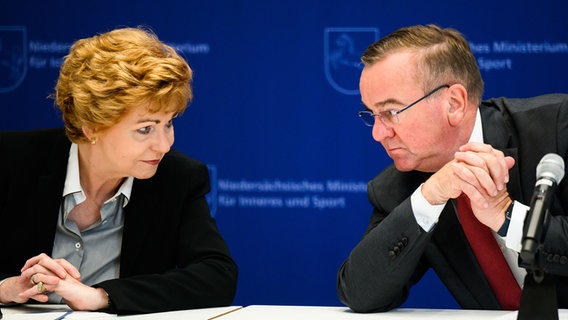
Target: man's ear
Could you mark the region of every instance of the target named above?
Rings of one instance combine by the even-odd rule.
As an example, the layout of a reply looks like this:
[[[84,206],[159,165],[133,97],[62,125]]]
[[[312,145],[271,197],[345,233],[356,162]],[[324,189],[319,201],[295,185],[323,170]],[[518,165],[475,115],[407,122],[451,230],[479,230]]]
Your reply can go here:
[[[447,112],[448,120],[451,126],[456,126],[460,124],[464,118],[466,114],[468,106],[468,96],[467,91],[463,85],[459,84],[454,84],[448,88],[448,93],[449,95],[447,103],[448,103]]]

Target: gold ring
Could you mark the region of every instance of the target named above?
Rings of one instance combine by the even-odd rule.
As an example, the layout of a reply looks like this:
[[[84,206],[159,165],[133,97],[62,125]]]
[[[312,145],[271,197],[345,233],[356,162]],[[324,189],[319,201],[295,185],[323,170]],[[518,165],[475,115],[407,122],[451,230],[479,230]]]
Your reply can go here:
[[[46,290],[45,286],[44,288],[44,283],[40,281],[39,284],[38,282],[36,288],[39,293],[44,293]]]
[[[35,282],[35,275],[37,274],[33,274],[30,278],[30,281],[33,285],[37,285],[39,283]]]

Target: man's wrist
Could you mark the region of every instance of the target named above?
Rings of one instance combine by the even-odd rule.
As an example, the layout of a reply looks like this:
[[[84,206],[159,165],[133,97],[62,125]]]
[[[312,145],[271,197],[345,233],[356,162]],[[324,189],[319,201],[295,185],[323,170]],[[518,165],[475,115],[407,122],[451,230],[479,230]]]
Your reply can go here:
[[[432,190],[431,183],[432,183],[429,178],[429,180],[427,180],[421,185],[420,190],[421,193],[423,198],[431,205],[440,205],[445,204],[448,200],[449,199],[444,199],[435,196],[436,193]]]
[[[498,231],[497,232],[498,235],[502,237],[504,237],[506,236],[508,231],[512,213],[514,205],[514,201],[512,201],[510,205],[507,208],[504,214],[505,215],[505,219],[502,225]]]

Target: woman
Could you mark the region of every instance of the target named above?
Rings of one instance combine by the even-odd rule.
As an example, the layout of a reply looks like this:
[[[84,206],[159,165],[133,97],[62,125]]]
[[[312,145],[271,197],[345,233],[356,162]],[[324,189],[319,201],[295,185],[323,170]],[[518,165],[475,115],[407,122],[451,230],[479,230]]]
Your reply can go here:
[[[140,313],[230,305],[236,290],[237,268],[211,216],[204,195],[210,191],[206,166],[170,148],[174,141],[173,119],[183,112],[192,95],[190,84],[192,72],[185,60],[171,47],[160,42],[154,34],[141,28],[124,28],[77,41],[62,65],[54,96],[63,117],[65,129],[52,129],[27,132],[0,132],[0,213],[1,239],[6,246],[2,249],[0,271],[0,303],[26,303],[30,298],[40,302],[65,303],[75,310],[103,310],[113,313]]]

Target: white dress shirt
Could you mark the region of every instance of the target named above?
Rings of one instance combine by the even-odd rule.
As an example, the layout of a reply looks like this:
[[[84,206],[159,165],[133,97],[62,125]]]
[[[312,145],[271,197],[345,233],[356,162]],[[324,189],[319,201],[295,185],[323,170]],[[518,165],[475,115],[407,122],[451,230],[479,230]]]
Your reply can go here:
[[[87,199],[80,182],[80,177],[78,153],[78,148],[76,144],[72,144],[70,150],[67,171],[53,247],[52,258],[57,259],[65,259],[77,268],[81,275],[81,282],[87,285],[91,285],[107,280],[119,278],[122,235],[124,220],[124,214],[123,209],[127,204],[130,197],[133,181],[132,176],[125,179],[113,197],[105,201],[100,211],[101,219],[85,229],[81,231],[73,221],[68,219],[68,215],[75,206]],[[62,303],[60,296],[50,292],[49,301],[53,303]]]

